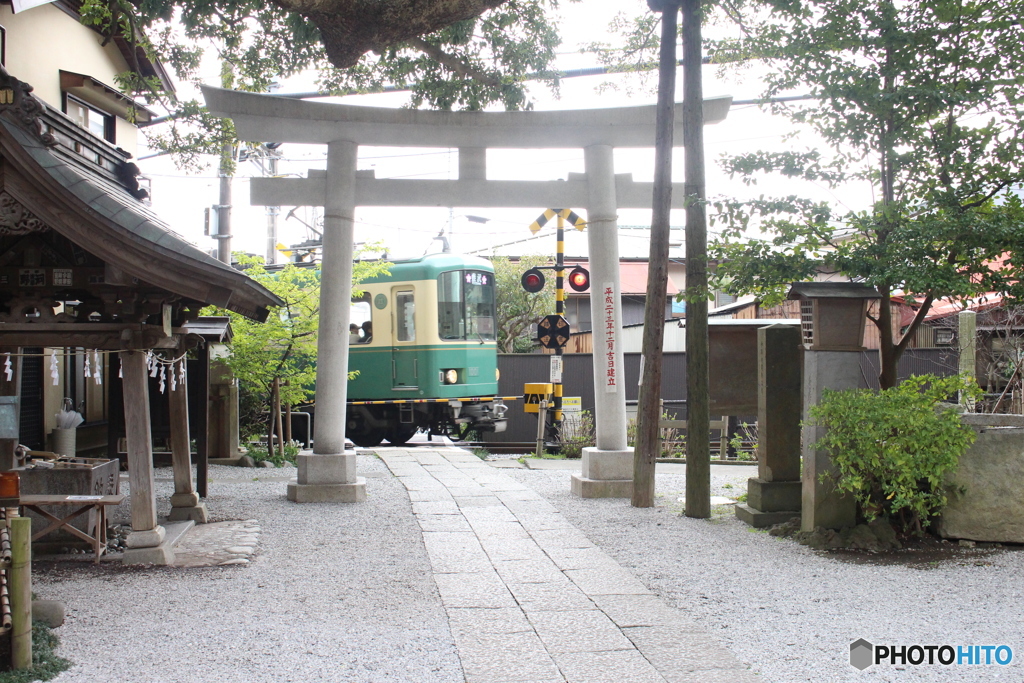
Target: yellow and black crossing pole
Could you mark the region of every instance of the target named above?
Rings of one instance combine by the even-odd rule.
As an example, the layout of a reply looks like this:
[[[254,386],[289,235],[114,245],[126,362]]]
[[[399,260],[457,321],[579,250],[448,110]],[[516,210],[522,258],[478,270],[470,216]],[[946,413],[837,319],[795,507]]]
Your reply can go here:
[[[556,314],[564,317],[564,231],[565,217],[563,211],[558,211],[557,218],[556,271]],[[561,377],[564,350],[564,346],[558,346],[555,350],[556,361],[558,368],[558,381],[554,382],[553,401],[553,424],[556,439],[560,437],[563,417],[562,406],[563,387]]]
[[[583,230],[586,222],[570,209],[548,209],[529,227],[534,234],[551,218],[557,216],[557,230],[556,263],[554,267],[556,274],[556,314],[541,322],[541,327],[550,328],[551,334],[546,338],[539,329],[538,336],[545,347],[554,349],[550,380],[553,387],[553,403],[551,412],[553,416],[553,436],[556,440],[560,439],[563,415],[562,406],[563,387],[561,379],[563,364],[564,347],[569,338],[568,325],[564,318],[565,300],[564,228],[566,219],[579,230]],[[577,291],[583,291],[589,287],[589,273],[581,267],[577,266],[570,277],[570,286]],[[564,330],[561,334],[557,328]],[[545,342],[545,338],[551,341]]]

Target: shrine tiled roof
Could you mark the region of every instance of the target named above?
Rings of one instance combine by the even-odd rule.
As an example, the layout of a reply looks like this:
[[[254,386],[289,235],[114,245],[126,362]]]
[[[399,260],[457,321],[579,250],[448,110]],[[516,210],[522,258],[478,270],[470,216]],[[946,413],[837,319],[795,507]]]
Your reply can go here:
[[[0,147],[7,164],[13,164],[29,181],[30,189],[41,193],[49,202],[36,201],[36,212],[51,228],[135,278],[200,303],[219,306],[257,320],[265,319],[271,306],[280,305],[281,301],[268,290],[244,274],[203,252],[172,231],[164,221],[139,199],[145,195],[134,180],[137,170],[124,158],[118,158],[117,150],[86,159],[76,152],[82,145],[62,144],[61,137],[88,135],[54,118],[54,113],[27,92],[16,92],[20,82],[1,73],[15,92],[14,99],[32,97],[29,108],[37,116],[25,116],[25,106],[0,107]]]

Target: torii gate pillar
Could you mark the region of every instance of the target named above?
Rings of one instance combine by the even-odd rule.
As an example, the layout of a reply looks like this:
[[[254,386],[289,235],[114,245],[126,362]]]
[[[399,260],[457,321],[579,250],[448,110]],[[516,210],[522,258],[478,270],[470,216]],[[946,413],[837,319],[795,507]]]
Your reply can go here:
[[[287,498],[294,502],[361,502],[366,500],[365,479],[356,476],[356,452],[345,450],[345,420],[347,395],[349,327],[354,249],[355,185],[358,144],[349,141],[337,140],[328,143],[323,242],[323,263],[331,266],[321,268],[320,314],[317,361],[317,412],[326,418],[316,422],[313,454],[297,455],[298,480],[287,485]]]
[[[632,493],[633,449],[627,446],[625,396],[622,347],[619,341],[621,329],[619,259],[617,233],[617,200],[612,146],[606,145],[593,145],[584,148],[585,168],[588,182],[587,225],[590,264],[593,275],[591,283],[591,310],[592,314],[595,412],[599,417],[596,424],[596,447],[583,449],[581,473],[571,476],[571,493],[583,497],[630,497]]]

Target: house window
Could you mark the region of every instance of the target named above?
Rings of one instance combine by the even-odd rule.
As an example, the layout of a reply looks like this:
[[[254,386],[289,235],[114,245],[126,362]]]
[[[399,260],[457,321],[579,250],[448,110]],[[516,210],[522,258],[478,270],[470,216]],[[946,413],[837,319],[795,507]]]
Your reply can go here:
[[[115,143],[115,126],[114,117],[101,111],[70,95],[65,95],[65,113],[80,126],[97,136],[111,143]]]

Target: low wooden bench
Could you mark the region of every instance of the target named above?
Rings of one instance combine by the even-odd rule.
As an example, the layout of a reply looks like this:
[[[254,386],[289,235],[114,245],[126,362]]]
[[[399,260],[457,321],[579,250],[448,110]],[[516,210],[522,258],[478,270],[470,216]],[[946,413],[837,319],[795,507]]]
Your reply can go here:
[[[19,499],[19,506],[33,511],[45,518],[50,524],[44,529],[32,535],[32,542],[52,532],[62,528],[73,535],[86,541],[93,545],[96,563],[100,562],[100,557],[106,550],[107,535],[106,514],[106,507],[121,504],[126,497],[122,494],[114,495],[22,495]],[[90,510],[97,511],[95,528],[92,536],[73,526],[70,522]],[[43,508],[43,506],[75,506],[70,514],[59,518]]]

